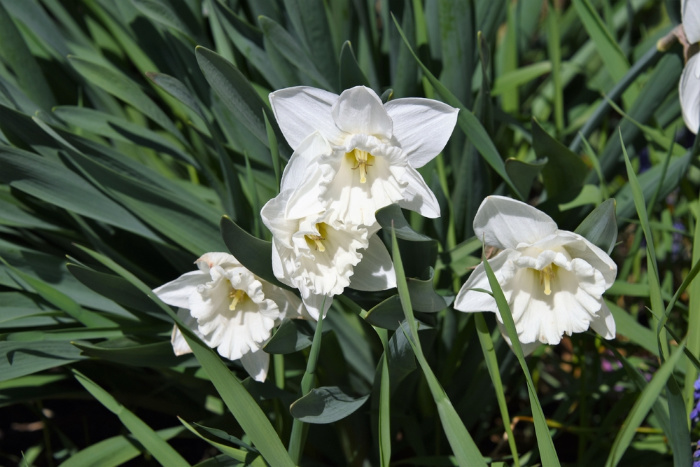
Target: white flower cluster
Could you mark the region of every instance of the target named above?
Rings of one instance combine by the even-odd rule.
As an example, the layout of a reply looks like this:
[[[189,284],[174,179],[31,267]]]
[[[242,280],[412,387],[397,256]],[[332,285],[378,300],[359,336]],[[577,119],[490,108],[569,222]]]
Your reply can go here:
[[[380,229],[374,215],[377,210],[394,203],[429,217],[439,217],[440,211],[436,198],[416,169],[427,163],[443,149],[456,125],[457,110],[441,102],[420,98],[397,99],[384,104],[373,90],[360,86],[345,91],[340,95],[309,87],[288,88],[270,94],[270,102],[283,134],[294,151],[281,179],[280,194],[265,205],[261,212],[263,221],[273,234],[273,271],[281,281],[299,290],[309,314],[316,319],[327,311],[335,295],[340,294],[346,286],[365,291],[384,290],[395,286],[395,275],[390,255],[376,233]]]
[[[262,220],[273,234],[272,271],[281,282],[299,290],[302,298],[264,281],[245,268],[229,253],[207,253],[195,262],[200,268],[154,290],[163,301],[179,308],[179,316],[204,342],[229,359],[238,360],[255,380],[265,380],[270,357],[261,350],[276,325],[286,318],[318,318],[326,313],[335,295],[341,294],[347,286],[362,291],[383,290],[397,286],[391,255],[376,234],[380,227],[374,216],[377,210],[394,203],[428,217],[440,217],[438,201],[416,169],[433,159],[445,146],[457,121],[457,109],[430,99],[397,99],[384,104],[372,90],[359,86],[338,95],[311,87],[295,87],[273,92],[269,99],[283,134],[294,151],[282,175],[280,193],[261,209]],[[481,204],[474,221],[474,230],[484,243],[502,250],[490,261],[513,314],[519,339],[528,353],[541,343],[557,344],[563,335],[584,331],[590,327],[609,339],[615,336],[615,322],[601,297],[616,277],[616,266],[609,256],[580,235],[559,230],[553,220],[533,207],[506,197],[490,196]],[[494,302],[483,264],[474,271],[455,299],[455,308],[465,312],[488,311],[496,312],[503,332],[502,319]],[[177,355],[191,351],[176,327],[171,341]]]

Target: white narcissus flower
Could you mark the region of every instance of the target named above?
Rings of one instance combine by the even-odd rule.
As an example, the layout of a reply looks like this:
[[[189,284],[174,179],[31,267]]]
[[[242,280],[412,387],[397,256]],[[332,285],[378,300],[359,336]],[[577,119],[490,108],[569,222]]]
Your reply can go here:
[[[312,201],[331,212],[342,221],[356,224],[373,225],[377,210],[394,203],[428,217],[439,217],[440,211],[436,198],[416,169],[426,164],[444,148],[456,123],[458,110],[438,101],[419,98],[397,99],[384,104],[371,89],[360,86],[344,91],[340,96],[320,89],[302,86],[279,90],[270,94],[270,102],[283,134],[295,151],[309,135],[318,131],[329,143],[333,150],[326,154],[315,154],[309,151],[296,154],[296,164],[303,167],[305,185],[301,190],[306,196],[308,203]],[[288,211],[296,217],[302,217],[292,208]],[[301,208],[306,207],[292,201],[292,205]]]
[[[681,105],[683,118],[686,125],[693,133],[697,134],[700,126],[700,59],[696,53],[689,58],[683,71],[679,83],[679,97]],[[682,5],[682,20],[683,28],[687,44],[684,44],[687,51],[688,46],[700,42],[700,1],[696,0],[683,0]]]
[[[697,0],[682,0],[681,8],[683,28],[687,39],[690,44],[700,42],[700,2]]]
[[[679,95],[682,111],[684,121],[689,130],[697,135],[700,124],[700,54],[696,54],[689,59],[682,73],[679,85]]]
[[[490,196],[483,201],[476,214],[474,222],[474,232],[485,244],[501,250],[489,263],[509,304],[519,339],[526,355],[540,344],[558,344],[563,334],[586,331],[590,327],[607,339],[615,338],[615,323],[612,315],[602,298],[603,293],[612,285],[617,273],[617,266],[606,253],[583,237],[575,233],[558,229],[556,223],[544,213],[526,204],[506,197]],[[483,263],[475,269],[455,299],[455,309],[467,312],[491,311],[496,313],[501,332],[506,337],[502,319],[493,296],[475,289],[491,290]]]
[[[246,371],[257,381],[264,381],[269,365],[269,355],[262,350],[262,346],[270,338],[273,327],[286,318],[301,317],[302,305],[297,296],[256,276],[242,265],[234,256],[227,253],[213,252],[205,254],[195,262],[199,269],[182,275],[178,278],[155,289],[156,294],[163,302],[179,308],[178,315],[210,348],[217,348],[219,354],[231,360],[240,360]],[[192,352],[179,330],[174,326],[172,337],[173,349],[176,355]]]
[[[380,228],[377,222],[369,227],[344,221],[308,198],[309,193],[305,189],[304,178],[310,174],[298,162],[306,152],[324,155],[332,151],[324,137],[316,132],[301,143],[290,160],[281,182],[281,193],[266,204],[261,211],[263,221],[273,235],[273,247],[272,262],[274,274],[286,284],[299,289],[308,313],[316,320],[329,309],[334,295],[341,294],[345,287],[350,286],[359,290],[383,290],[396,286],[395,275],[390,255],[381,241],[374,233]]]

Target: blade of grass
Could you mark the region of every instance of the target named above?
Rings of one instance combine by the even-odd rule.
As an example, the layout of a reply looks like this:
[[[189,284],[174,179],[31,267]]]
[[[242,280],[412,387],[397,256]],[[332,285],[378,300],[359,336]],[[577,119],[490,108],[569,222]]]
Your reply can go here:
[[[162,465],[173,466],[188,466],[190,465],[179,453],[137,416],[121,404],[105,390],[77,370],[73,370],[73,374],[80,384],[101,403],[109,410],[119,417],[120,420],[124,425],[134,436]]]
[[[678,348],[664,364],[659,369],[654,375],[650,383],[646,386],[630,411],[615,439],[611,450],[606,462],[606,467],[614,467],[619,463],[630,444],[635,434],[636,430],[641,424],[651,408],[659,397],[681,356],[684,354],[685,342],[682,342]],[[690,444],[687,444],[685,448],[690,453]]]
[[[517,333],[510,308],[496,277],[487,260],[484,258],[484,266],[492,292],[508,335],[512,343],[511,347],[516,356],[525,376],[526,380],[535,429],[539,452],[543,465],[550,466],[558,466],[560,465],[547,424],[544,414],[536,393],[536,388],[524,357],[523,351]]]
[[[408,288],[397,241],[395,232],[392,228],[392,248],[393,258],[397,279],[397,284],[402,307],[410,333],[409,341],[424,374],[434,400],[437,406],[440,419],[447,438],[459,465],[464,466],[485,466],[486,462],[448,397],[433,372],[424,356],[419,340],[416,323],[411,305]],[[406,333],[402,323],[401,330]]]
[[[480,312],[473,314],[480,343],[485,358],[485,362],[495,390],[500,412],[511,452],[513,456],[513,466],[518,467],[520,464],[517,448],[511,426],[511,420],[508,412],[507,403],[505,399],[505,391],[503,387],[500,375],[497,358],[492,339],[484,318]]]

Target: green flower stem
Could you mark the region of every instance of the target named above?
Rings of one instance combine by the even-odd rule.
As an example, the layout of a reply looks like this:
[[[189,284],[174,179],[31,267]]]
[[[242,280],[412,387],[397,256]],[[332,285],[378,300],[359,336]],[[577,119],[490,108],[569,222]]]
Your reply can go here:
[[[323,316],[321,312],[315,331],[305,373],[302,379],[301,386],[301,391],[302,397],[310,392],[312,388],[315,376],[315,371],[321,346]],[[294,418],[289,443],[288,452],[294,463],[298,466],[303,448],[309,425]]]

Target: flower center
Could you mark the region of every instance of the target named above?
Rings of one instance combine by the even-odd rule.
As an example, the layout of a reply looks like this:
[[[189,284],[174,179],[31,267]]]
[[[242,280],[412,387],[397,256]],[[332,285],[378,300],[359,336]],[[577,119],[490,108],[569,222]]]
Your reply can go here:
[[[367,167],[373,166],[373,161],[376,158],[366,151],[355,149],[351,152],[345,154],[351,164],[353,165],[352,169],[354,170],[359,169],[360,173],[360,183],[366,183],[367,177]]]
[[[557,266],[553,264],[549,264],[544,268],[540,272],[540,284],[543,284],[544,290],[545,295],[549,296],[551,293],[551,280],[555,277],[556,273]]]
[[[318,235],[305,235],[305,238],[308,245],[321,252],[325,252],[326,249],[323,243],[326,239],[326,224],[322,222],[314,225],[319,233]]]
[[[248,298],[248,295],[242,290],[236,289],[232,287],[230,292],[229,292],[228,296],[231,300],[229,307],[229,311],[234,311],[240,302],[241,302]]]

